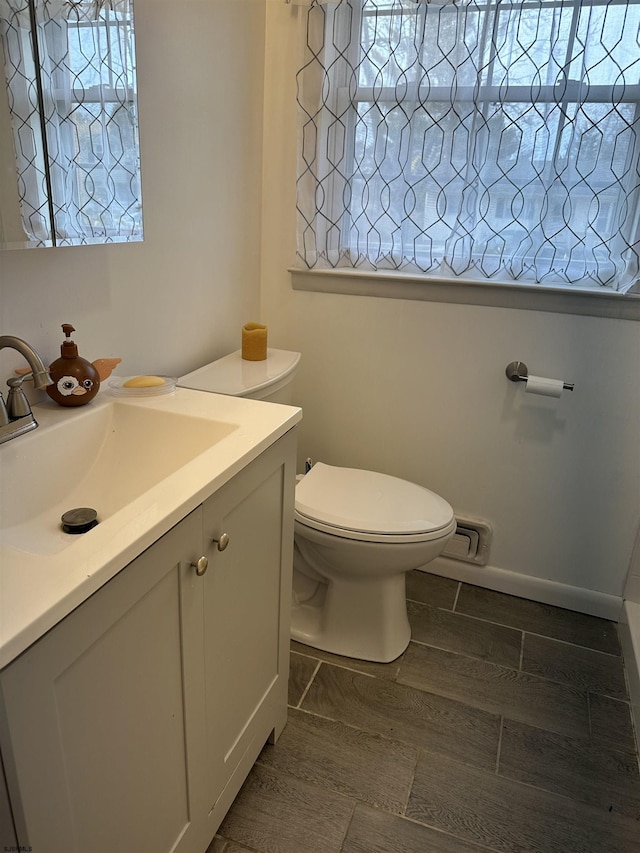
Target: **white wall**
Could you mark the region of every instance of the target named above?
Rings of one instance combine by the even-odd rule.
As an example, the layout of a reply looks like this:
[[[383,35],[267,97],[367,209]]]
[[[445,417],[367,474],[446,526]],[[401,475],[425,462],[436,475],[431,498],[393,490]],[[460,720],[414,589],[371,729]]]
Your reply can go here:
[[[87,358],[121,356],[123,373],[154,372],[178,375],[240,346],[242,323],[259,318],[260,175],[261,171],[265,0],[180,0],[178,14],[174,0],[135,0],[145,239],[141,244],[100,247],[0,251],[0,333],[23,336],[49,360],[58,356],[62,322],[73,323],[80,354]],[[0,355],[0,377],[4,377],[21,359],[5,348]]]
[[[623,654],[628,680],[629,692],[633,710],[633,717],[635,721],[640,720],[640,525],[637,534],[624,593],[624,606],[620,618],[620,636]],[[636,722],[635,731],[637,747],[640,752],[640,728]]]
[[[369,467],[418,481],[446,497],[458,513],[490,521],[495,530],[489,569],[473,569],[470,578],[491,586],[612,616],[623,590],[640,511],[640,387],[636,377],[640,363],[640,329],[637,322],[508,309],[293,291],[287,268],[294,262],[295,152],[295,112],[296,10],[277,0],[267,0],[267,18],[262,317],[282,345],[298,349],[304,354],[296,392],[304,410],[300,454],[340,465]],[[504,376],[507,363],[523,359],[532,373],[574,381],[576,389],[558,400],[528,395]],[[438,571],[456,571],[449,561]]]
[[[625,599],[640,605],[640,526],[639,524],[637,533],[624,592]]]

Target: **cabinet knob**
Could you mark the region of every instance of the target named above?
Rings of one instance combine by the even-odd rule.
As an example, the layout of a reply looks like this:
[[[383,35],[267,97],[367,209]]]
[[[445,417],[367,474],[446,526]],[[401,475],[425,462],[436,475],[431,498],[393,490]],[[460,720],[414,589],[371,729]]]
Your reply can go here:
[[[208,567],[208,560],[206,556],[201,556],[196,563],[191,562],[191,566],[196,569],[196,575],[200,576],[204,575]]]
[[[217,548],[220,552],[226,549],[230,541],[228,533],[223,533],[217,538],[213,538],[212,541],[213,543],[217,543]]]

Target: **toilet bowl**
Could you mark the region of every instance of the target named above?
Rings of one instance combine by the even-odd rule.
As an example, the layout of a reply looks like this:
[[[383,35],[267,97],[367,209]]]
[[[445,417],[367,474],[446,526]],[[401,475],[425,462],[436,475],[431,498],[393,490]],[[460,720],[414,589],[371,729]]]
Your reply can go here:
[[[293,589],[291,637],[304,644],[340,655],[385,663],[399,657],[410,641],[410,628],[407,616],[405,584],[406,573],[428,563],[440,554],[457,528],[452,508],[444,499],[422,486],[384,474],[358,469],[337,467],[318,462],[297,482],[295,495]],[[282,350],[267,349],[267,359],[261,362],[245,362],[239,350],[178,379],[180,387],[282,403],[292,403],[292,382],[301,354]]]
[[[405,581],[407,572],[427,564],[441,553],[455,531],[456,524],[452,508],[445,500],[425,488],[401,479],[365,470],[335,467],[318,462],[296,485],[293,600],[291,636],[297,641],[335,654],[373,661],[388,662],[399,656],[410,642],[410,628],[407,616]]]

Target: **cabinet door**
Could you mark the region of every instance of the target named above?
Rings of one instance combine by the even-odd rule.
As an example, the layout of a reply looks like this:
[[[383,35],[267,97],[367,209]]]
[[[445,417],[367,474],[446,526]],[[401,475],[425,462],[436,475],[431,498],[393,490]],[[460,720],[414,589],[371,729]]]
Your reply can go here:
[[[202,584],[189,563],[201,555],[202,515],[200,508],[174,528],[3,671],[0,680],[3,704],[2,746],[20,848],[53,853],[159,853],[205,849],[201,839],[195,845],[188,839],[202,831],[192,825],[192,815],[203,808],[192,800],[202,781],[192,779],[197,769],[187,761],[188,753],[203,736],[203,714],[193,707],[193,699],[202,701]],[[187,682],[195,684],[195,691],[184,689]],[[192,697],[186,705],[182,698],[188,691]]]
[[[274,732],[276,738],[286,720],[293,529],[293,495],[295,483],[295,436],[291,433],[282,438],[204,504],[204,534],[209,543],[209,568],[205,577],[204,624],[205,642],[208,791],[213,824],[222,818],[269,735]],[[227,533],[229,544],[222,552],[213,540],[219,538]]]

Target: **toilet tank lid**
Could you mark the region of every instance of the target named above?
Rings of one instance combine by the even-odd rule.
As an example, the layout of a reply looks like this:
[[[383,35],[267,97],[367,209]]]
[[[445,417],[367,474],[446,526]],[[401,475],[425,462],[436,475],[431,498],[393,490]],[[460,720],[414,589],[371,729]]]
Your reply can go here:
[[[239,397],[249,396],[266,387],[283,381],[294,371],[300,359],[300,353],[277,349],[267,348],[267,359],[260,361],[250,361],[242,359],[240,349],[185,375],[178,380],[178,386]]]
[[[417,484],[384,474],[358,469],[336,467],[317,462],[297,484],[295,497],[296,511],[303,516],[348,530],[374,533],[409,534],[434,532],[450,525],[454,516],[452,507],[440,496]]]

